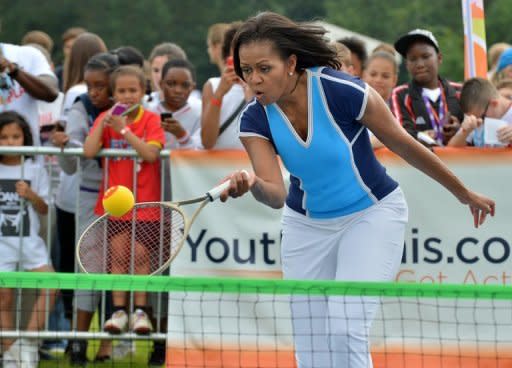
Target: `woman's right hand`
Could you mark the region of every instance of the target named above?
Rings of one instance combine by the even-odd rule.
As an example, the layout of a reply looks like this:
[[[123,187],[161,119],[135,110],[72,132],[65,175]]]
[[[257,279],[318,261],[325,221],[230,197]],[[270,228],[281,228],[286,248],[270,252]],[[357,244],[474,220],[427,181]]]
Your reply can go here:
[[[231,181],[230,187],[221,194],[220,199],[224,203],[229,197],[236,198],[241,196],[248,192],[252,187],[255,183],[256,177],[254,173],[250,173],[245,170],[240,170],[234,172],[223,179],[222,182],[229,180]]]

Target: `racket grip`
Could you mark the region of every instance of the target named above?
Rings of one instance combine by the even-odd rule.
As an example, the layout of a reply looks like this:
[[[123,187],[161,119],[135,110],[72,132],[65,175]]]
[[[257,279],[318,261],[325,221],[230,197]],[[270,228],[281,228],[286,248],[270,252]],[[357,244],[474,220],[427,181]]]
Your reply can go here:
[[[214,201],[220,197],[221,193],[230,187],[230,180],[228,180],[223,183],[217,186],[206,193],[207,196],[209,197],[210,201]]]

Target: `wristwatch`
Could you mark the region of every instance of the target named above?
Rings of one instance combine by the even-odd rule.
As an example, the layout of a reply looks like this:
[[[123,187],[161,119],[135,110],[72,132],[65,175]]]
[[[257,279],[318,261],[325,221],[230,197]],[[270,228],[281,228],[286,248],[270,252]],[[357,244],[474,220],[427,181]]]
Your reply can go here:
[[[125,136],[125,134],[129,131],[130,131],[129,127],[127,126],[126,126],[120,130],[120,134],[123,136]]]
[[[9,72],[7,73],[9,77],[13,78],[14,79],[16,78],[20,69],[19,70],[19,65],[16,63],[11,63],[11,67]]]

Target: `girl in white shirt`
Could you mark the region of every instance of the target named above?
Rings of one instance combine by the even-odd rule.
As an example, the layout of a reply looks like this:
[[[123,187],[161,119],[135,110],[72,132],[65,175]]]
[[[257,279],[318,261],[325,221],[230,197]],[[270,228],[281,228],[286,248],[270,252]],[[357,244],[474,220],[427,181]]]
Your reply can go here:
[[[16,271],[18,264],[20,270],[35,272],[53,272],[45,243],[39,235],[39,220],[38,215],[46,215],[48,211],[48,194],[49,190],[48,177],[44,167],[31,158],[22,161],[22,155],[1,155],[0,160],[0,271],[5,272]],[[13,111],[0,112],[0,146],[33,146],[33,140],[30,127],[24,117]],[[37,364],[38,358],[37,342],[21,338],[15,341],[8,339],[2,339],[3,356],[4,366],[7,363],[18,364],[21,359],[27,364]],[[27,324],[27,330],[37,331],[42,328],[45,320],[46,300],[48,294],[50,307],[53,306],[56,290],[40,290]],[[0,330],[14,330],[13,319],[14,289],[0,289]]]

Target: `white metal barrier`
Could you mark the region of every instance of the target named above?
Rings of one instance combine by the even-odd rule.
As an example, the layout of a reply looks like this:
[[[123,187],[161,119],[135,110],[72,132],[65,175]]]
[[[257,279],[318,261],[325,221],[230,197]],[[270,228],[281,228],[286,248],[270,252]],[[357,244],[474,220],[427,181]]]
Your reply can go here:
[[[102,332],[76,331],[76,322],[77,310],[76,303],[74,303],[72,324],[71,331],[51,331],[49,325],[50,307],[47,300],[47,307],[45,311],[45,318],[44,329],[39,331],[23,331],[23,320],[22,311],[30,309],[34,301],[22,293],[22,289],[17,289],[16,293],[15,314],[15,330],[0,330],[0,338],[36,338],[48,340],[67,339],[95,339],[146,340],[166,340],[166,334],[162,330],[161,321],[168,316],[162,314],[162,305],[167,302],[162,298],[162,293],[157,293],[156,311],[152,314],[156,321],[155,332],[148,336],[140,336],[133,333],[125,333],[115,336]],[[48,214],[41,224],[46,223],[46,227],[43,231],[48,252],[51,256],[53,250],[52,246],[55,229],[54,213],[56,189],[59,183],[60,168],[53,158],[57,156],[73,156],[77,158],[77,174],[82,176],[81,161],[85,160],[82,148],[68,148],[62,149],[53,147],[39,146],[7,147],[0,147],[0,155],[22,155],[22,164],[26,156],[45,157],[44,163],[48,172],[49,182],[48,204],[49,208]],[[161,164],[161,190],[160,199],[162,200],[171,198],[170,185],[165,185],[166,178],[169,174],[169,164],[170,150],[162,150],[160,154]],[[104,149],[99,152],[98,157],[105,157],[107,166],[110,158],[130,158],[134,161],[138,156],[135,150],[111,149]],[[100,307],[98,312],[101,325],[103,326],[106,306],[106,293],[101,291],[101,298]],[[81,206],[79,182],[76,187],[76,198],[75,209],[77,214]],[[81,226],[78,220],[78,216],[75,216],[75,245],[80,235],[79,230]],[[133,293],[130,293],[130,310],[133,310]],[[20,230],[20,247],[23,247],[23,232]],[[133,174],[136,179],[136,165],[133,165],[134,169]],[[20,211],[24,205],[21,199],[20,204]],[[75,259],[75,272],[77,272],[77,265]],[[22,169],[22,181],[25,174]]]

